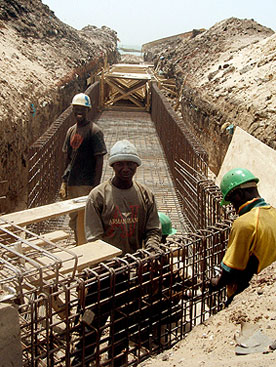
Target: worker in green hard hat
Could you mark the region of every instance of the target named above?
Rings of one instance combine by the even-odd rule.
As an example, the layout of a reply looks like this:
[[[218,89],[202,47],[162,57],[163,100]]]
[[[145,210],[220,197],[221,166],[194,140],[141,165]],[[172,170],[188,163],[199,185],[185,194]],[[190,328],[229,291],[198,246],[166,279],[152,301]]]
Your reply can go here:
[[[226,305],[230,304],[235,295],[242,292],[249,284],[249,282],[253,275],[259,272],[276,260],[276,209],[267,203],[260,196],[257,187],[259,180],[254,174],[247,169],[243,168],[235,168],[226,173],[223,177],[220,186],[223,197],[220,205],[232,204],[239,217],[234,220],[230,233],[226,252],[220,265],[220,275],[211,279],[210,290],[216,290],[226,285],[228,298]]]
[[[158,212],[159,219],[161,224],[162,234],[161,243],[166,243],[167,236],[175,234],[177,231],[176,229],[172,228],[172,223],[170,218],[165,214],[161,212]]]

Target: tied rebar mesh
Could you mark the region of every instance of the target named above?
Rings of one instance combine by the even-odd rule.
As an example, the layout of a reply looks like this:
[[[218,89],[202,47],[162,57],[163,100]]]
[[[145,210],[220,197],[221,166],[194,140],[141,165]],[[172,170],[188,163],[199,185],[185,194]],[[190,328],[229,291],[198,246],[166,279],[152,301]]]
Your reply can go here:
[[[6,227],[10,223],[2,223],[0,247],[1,258],[10,263],[11,268],[1,261],[1,275],[5,272],[14,275],[1,278],[1,289],[5,291],[13,289],[9,302],[16,304],[19,312],[24,367],[51,366],[89,366],[110,366],[115,363],[128,366],[135,365],[152,355],[171,347],[183,338],[195,326],[207,320],[210,315],[215,313],[224,307],[225,289],[215,293],[209,293],[208,282],[214,274],[213,269],[222,259],[229,232],[229,223],[219,223],[206,229],[173,237],[165,245],[161,245],[162,253],[144,249],[100,264],[77,274],[63,274],[62,269],[66,265],[58,250],[49,255],[50,262],[47,267],[42,267],[39,261],[39,256],[47,257],[48,245],[54,249],[54,244],[45,242],[43,250],[32,244],[36,236],[28,231],[26,240],[21,240],[21,253],[12,246],[20,241],[15,234],[11,235]],[[69,252],[74,251],[72,247]]]
[[[162,247],[163,254],[141,250],[136,253],[101,264],[94,268],[70,277],[62,274],[63,262],[55,259],[55,266],[49,270],[58,269],[58,277],[49,277],[47,282],[40,282],[40,287],[32,283],[32,278],[20,276],[15,262],[5,264],[12,275],[12,288],[21,290],[20,296],[16,293],[11,298],[19,307],[24,366],[110,366],[114,363],[120,365],[135,365],[156,352],[169,348],[180,340],[195,326],[205,321],[212,314],[224,307],[225,290],[210,294],[208,283],[213,274],[214,266],[221,262],[229,232],[230,222],[219,223],[220,211],[219,203],[221,195],[216,185],[208,178],[208,157],[198,142],[179,119],[155,85],[152,90],[152,117],[167,160],[183,216],[187,219],[193,232],[176,236]],[[59,151],[50,153],[58,145],[61,150],[67,126],[66,118],[59,125],[55,132],[48,135],[38,145],[30,164],[30,190],[29,201],[30,207],[50,203],[56,195],[64,167],[56,174],[52,171],[59,166],[60,158]],[[16,257],[21,266],[24,262],[20,257]],[[98,84],[92,89],[98,94]],[[40,272],[33,279],[40,279]],[[4,280],[5,286],[9,287],[8,281]],[[144,137],[137,134],[140,141]]]
[[[220,220],[221,216],[225,217],[224,211],[220,208],[219,203],[221,199],[221,194],[219,189],[212,180],[208,179],[208,155],[200,143],[189,130],[184,121],[179,118],[157,86],[153,84],[152,91],[152,110],[151,114],[168,163],[182,211],[190,225],[194,230],[207,227]]]

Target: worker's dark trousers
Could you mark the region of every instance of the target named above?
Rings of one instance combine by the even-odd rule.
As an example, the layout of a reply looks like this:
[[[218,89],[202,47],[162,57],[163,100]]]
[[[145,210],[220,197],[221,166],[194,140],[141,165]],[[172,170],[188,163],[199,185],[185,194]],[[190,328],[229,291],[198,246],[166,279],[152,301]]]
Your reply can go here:
[[[97,290],[99,285],[97,282],[88,288],[88,293],[85,300],[86,309],[92,310],[95,316],[92,322],[89,326],[81,322],[80,331],[81,340],[76,345],[72,366],[88,366],[89,362],[93,361],[100,358],[99,353],[97,349],[100,345],[100,341],[104,327],[109,316],[111,322],[109,343],[108,358],[111,359],[110,366],[118,367],[127,364],[127,357],[124,351],[128,346],[128,334],[127,332],[129,319],[124,316],[129,313],[128,293],[126,291],[128,287],[128,279],[126,274],[120,274],[116,276],[116,285],[112,290],[110,278],[103,279],[100,283],[100,299],[99,301]],[[92,304],[96,305],[91,307]]]
[[[129,280],[129,274],[123,272],[115,275],[108,274],[104,279],[95,281],[88,288],[88,293],[85,299],[85,309],[91,309],[95,315],[92,323],[88,326],[80,324],[80,334],[82,337],[76,346],[75,355],[72,366],[85,366],[92,361],[100,358],[99,353],[100,340],[103,330],[109,316],[110,318],[110,327],[108,351],[108,358],[111,360],[109,366],[117,367],[127,365],[127,353],[125,351],[128,347],[129,340],[138,336],[138,340],[145,346],[149,346],[150,342],[150,334],[153,334],[153,330],[157,331],[157,335],[160,335],[159,329],[161,325],[175,322],[182,316],[178,309],[178,298],[164,298],[163,293],[164,287],[168,288],[169,275],[149,283],[153,271],[158,277],[161,266],[155,268],[151,267],[151,272],[145,268],[145,274],[147,274],[143,279],[143,284],[134,284],[139,280]],[[156,340],[157,345],[161,340]]]

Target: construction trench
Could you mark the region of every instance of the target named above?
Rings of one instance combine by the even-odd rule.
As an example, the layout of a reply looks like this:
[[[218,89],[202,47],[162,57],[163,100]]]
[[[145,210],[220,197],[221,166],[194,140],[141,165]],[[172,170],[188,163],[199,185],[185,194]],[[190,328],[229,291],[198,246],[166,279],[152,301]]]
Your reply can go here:
[[[28,164],[29,169],[28,210],[7,214],[0,216],[1,280],[1,304],[16,306],[20,331],[20,357],[22,366],[71,366],[76,356],[80,357],[75,366],[112,366],[119,357],[116,348],[120,345],[124,345],[123,353],[126,358],[123,365],[134,366],[152,355],[170,348],[184,337],[193,328],[224,307],[225,289],[210,295],[207,283],[223,256],[232,220],[232,213],[221,209],[219,204],[221,197],[220,190],[208,176],[208,155],[185,126],[185,121],[179,118],[163,94],[161,84],[153,78],[148,67],[139,72],[148,77],[137,77],[137,68],[131,77],[132,66],[127,72],[122,69],[114,77],[101,75],[85,92],[90,96],[93,106],[90,117],[104,130],[107,151],[118,140],[127,139],[135,144],[143,163],[137,171],[136,179],[151,188],[156,198],[158,210],[170,216],[178,233],[161,246],[163,253],[150,252],[143,249],[132,255],[121,256],[117,249],[99,241],[94,244],[87,244],[81,239],[77,247],[68,226],[68,213],[78,211],[79,228],[83,227],[83,218],[85,198],[60,202],[57,196],[64,167],[61,150],[66,131],[73,123],[72,110],[69,106],[30,149]],[[112,176],[112,171],[105,156],[102,182]]]

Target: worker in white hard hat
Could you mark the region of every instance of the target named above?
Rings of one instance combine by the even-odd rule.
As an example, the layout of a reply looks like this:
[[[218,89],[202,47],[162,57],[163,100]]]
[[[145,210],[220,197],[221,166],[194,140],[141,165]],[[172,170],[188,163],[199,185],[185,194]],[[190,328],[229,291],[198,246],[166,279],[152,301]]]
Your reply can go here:
[[[97,125],[88,119],[88,113],[91,108],[91,102],[89,96],[83,93],[80,93],[75,95],[72,101],[73,112],[76,122],[73,126],[68,129],[63,146],[63,151],[66,155],[67,162],[67,166],[62,179],[62,183],[60,191],[60,195],[62,199],[68,199],[88,195],[92,188],[98,185],[101,179],[103,163],[103,157],[106,153],[106,149],[103,132]],[[77,213],[72,213],[70,216],[69,226],[74,230],[76,242],[77,240],[77,234],[76,225]]]
[[[122,140],[115,143],[110,152],[109,164],[113,169],[114,173],[114,177],[96,187],[90,192],[87,200],[85,212],[85,228],[87,241],[93,241],[97,239],[103,240],[121,249],[123,254],[130,253],[134,253],[143,247],[156,252],[160,251],[161,232],[161,228],[154,195],[148,187],[133,180],[135,174],[137,169],[141,164],[141,160],[134,145],[127,140]],[[124,351],[128,346],[128,338],[125,320],[118,322],[121,317],[120,311],[128,307],[129,300],[122,300],[122,306],[113,311],[114,324],[113,329],[113,344],[108,356],[113,360],[112,367],[127,365],[127,355]],[[100,334],[106,320],[102,320],[102,315],[97,310],[93,310],[94,314],[93,323],[90,329],[90,334],[85,335],[85,341],[76,346],[76,351],[72,366],[84,361],[82,351],[83,345],[85,345],[85,350],[84,355],[87,362],[92,361],[94,356],[94,348],[96,341],[97,335]],[[120,275],[123,279],[122,284],[127,284],[128,280],[127,276],[123,273]],[[98,328],[100,323],[101,328],[93,335],[91,331]],[[112,305],[109,306],[111,311]]]

